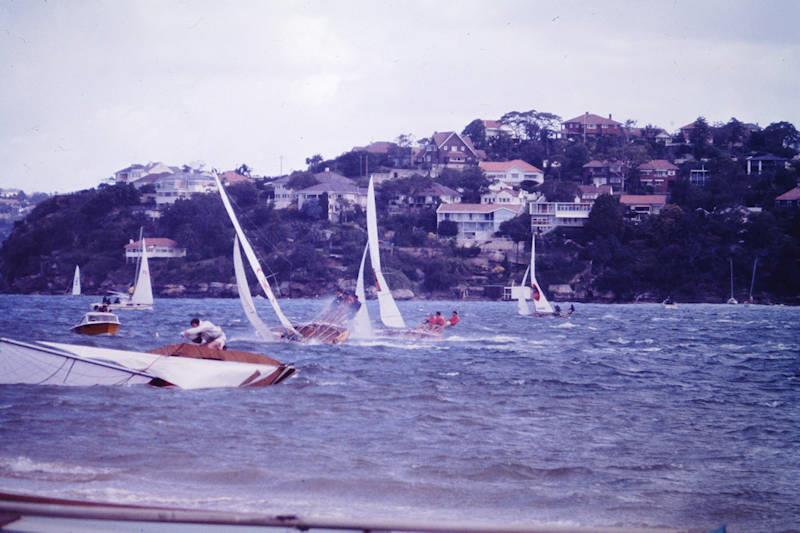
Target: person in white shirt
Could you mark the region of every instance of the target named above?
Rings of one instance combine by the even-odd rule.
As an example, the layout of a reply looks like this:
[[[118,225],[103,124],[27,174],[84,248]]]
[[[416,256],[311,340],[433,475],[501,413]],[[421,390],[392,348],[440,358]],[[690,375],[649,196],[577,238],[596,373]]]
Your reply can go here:
[[[205,345],[210,348],[223,350],[225,347],[226,337],[222,329],[211,322],[206,320],[201,321],[197,318],[193,318],[190,323],[192,327],[182,332],[182,336],[188,338],[193,342]]]

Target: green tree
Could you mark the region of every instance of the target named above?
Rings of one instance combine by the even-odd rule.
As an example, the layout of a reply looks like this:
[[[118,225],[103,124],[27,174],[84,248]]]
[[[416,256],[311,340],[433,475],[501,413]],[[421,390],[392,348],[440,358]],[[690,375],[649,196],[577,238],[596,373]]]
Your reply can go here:
[[[469,136],[476,148],[481,149],[486,148],[486,131],[484,123],[481,119],[475,119],[466,126],[462,132],[463,135]]]
[[[607,238],[622,236],[623,226],[623,211],[617,199],[607,194],[603,194],[598,197],[594,204],[584,227],[586,233],[588,237],[592,238],[600,236]]]

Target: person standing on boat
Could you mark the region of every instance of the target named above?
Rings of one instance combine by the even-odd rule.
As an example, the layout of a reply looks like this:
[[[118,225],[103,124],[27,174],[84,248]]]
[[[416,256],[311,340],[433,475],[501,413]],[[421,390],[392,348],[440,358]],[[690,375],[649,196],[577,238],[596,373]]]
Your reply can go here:
[[[225,348],[226,337],[222,329],[211,322],[206,320],[201,321],[199,318],[193,318],[190,323],[192,327],[182,332],[182,336],[188,338],[193,342],[208,346],[210,348],[221,350]]]

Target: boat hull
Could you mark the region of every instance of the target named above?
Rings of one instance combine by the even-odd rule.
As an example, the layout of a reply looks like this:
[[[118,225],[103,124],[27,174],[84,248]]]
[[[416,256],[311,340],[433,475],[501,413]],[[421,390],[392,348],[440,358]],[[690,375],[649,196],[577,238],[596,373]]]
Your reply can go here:
[[[117,334],[120,327],[120,323],[91,323],[89,324],[82,324],[74,326],[71,330],[75,333],[83,335],[97,336],[98,335],[109,335],[113,336]]]

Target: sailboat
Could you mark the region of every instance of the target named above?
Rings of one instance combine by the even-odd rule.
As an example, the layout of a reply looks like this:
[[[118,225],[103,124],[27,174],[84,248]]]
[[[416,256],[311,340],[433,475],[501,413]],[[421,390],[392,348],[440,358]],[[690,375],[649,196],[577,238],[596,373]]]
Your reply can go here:
[[[80,269],[78,265],[76,265],[74,273],[72,288],[71,294],[74,296],[78,296],[81,295],[81,286],[80,273]]]
[[[727,301],[727,304],[733,305],[737,305],[738,303],[734,296],[734,292],[733,269],[733,265],[732,258],[729,258],[730,266],[730,297]]]
[[[154,302],[149,266],[146,243],[144,238],[141,238],[141,255],[135,280],[133,293],[129,296],[126,293],[116,292],[111,293],[110,302],[98,303],[93,304],[93,309],[98,309],[104,306],[108,309],[133,310],[152,310]]]
[[[522,285],[524,288],[529,271],[530,273],[531,299],[534,307],[533,314],[537,316],[554,316],[554,309],[541,289],[535,275],[535,233],[533,233],[531,243],[531,255],[530,264],[523,278]],[[526,300],[525,292],[521,290],[518,302],[518,314],[525,316],[531,315],[531,311]]]
[[[747,305],[751,305],[754,303],[753,294],[755,280],[758,258],[757,256],[754,260],[752,272],[750,288],[748,296],[748,300],[744,303]]]
[[[261,337],[298,342],[318,342],[330,344],[336,344],[344,342],[349,337],[349,331],[344,323],[336,323],[317,321],[295,326],[284,314],[274,293],[264,273],[253,248],[242,229],[219,177],[215,175],[216,184],[223,204],[236,233],[236,239],[234,249],[235,274],[243,308],[247,317]],[[242,260],[239,250],[240,245],[249,265],[271,305],[282,327],[274,329],[268,328],[258,316],[248,285]],[[239,266],[236,268],[237,254]]]
[[[366,297],[364,276],[366,257],[369,250],[369,242],[368,240],[363,252],[356,283],[355,294],[359,302],[360,306],[351,324],[352,334],[353,338],[369,338],[373,336],[373,331],[366,302]]]

